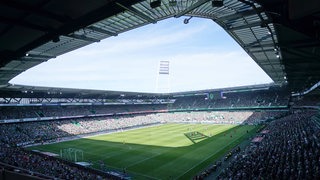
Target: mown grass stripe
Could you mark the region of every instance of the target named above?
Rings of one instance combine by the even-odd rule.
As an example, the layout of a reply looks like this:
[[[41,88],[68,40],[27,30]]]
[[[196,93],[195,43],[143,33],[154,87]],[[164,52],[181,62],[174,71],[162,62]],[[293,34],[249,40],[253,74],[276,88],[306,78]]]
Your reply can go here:
[[[84,150],[85,161],[90,161],[95,163],[94,167],[99,168],[98,161],[104,161],[107,167],[113,167],[113,169],[121,169],[126,167],[128,172],[135,178],[140,179],[161,179],[176,178],[189,179],[199,171],[208,165],[208,160],[214,160],[218,155],[221,156],[221,151],[232,148],[241,137],[246,134],[246,129],[252,129],[255,127],[249,126],[223,125],[202,124],[176,124],[172,123],[120,132],[109,134],[89,137],[81,139],[36,147],[31,147],[31,149],[37,149],[46,151],[59,153],[60,149],[72,147]],[[208,137],[196,141],[193,144],[184,134],[193,131],[197,131]],[[233,135],[232,139],[229,135]]]

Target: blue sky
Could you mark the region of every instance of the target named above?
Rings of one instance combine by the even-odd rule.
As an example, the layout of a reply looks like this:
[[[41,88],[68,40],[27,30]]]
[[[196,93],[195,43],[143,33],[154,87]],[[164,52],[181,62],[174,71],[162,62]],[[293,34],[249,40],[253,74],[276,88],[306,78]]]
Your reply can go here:
[[[183,23],[184,17],[176,19],[172,18],[155,23],[120,34],[116,37],[112,37],[60,56],[47,62],[43,63],[24,72],[10,81],[10,83],[37,86],[62,87],[88,89],[96,89],[122,91],[147,92],[174,92],[209,89],[267,83],[273,82],[263,71],[245,52],[224,30],[211,20],[198,18],[192,18],[188,24]],[[170,61],[170,75],[159,75],[159,61]]]

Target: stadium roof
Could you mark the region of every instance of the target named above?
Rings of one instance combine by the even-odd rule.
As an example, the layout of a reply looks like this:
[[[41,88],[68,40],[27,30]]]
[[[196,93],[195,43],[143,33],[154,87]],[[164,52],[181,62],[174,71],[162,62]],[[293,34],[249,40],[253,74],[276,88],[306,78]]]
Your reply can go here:
[[[164,94],[158,93],[160,94],[148,93],[132,92],[110,91],[101,90],[81,89],[66,88],[48,87],[35,86],[15,85],[8,85],[5,87],[0,88],[0,94],[4,97],[9,98],[13,98],[17,97],[22,98],[76,98],[83,99],[87,98],[92,99],[119,99],[123,98],[132,99],[143,99],[148,98],[146,99],[159,98],[166,98],[171,96],[168,94]]]
[[[229,92],[251,90],[259,90],[276,89],[280,89],[284,90],[285,88],[276,85],[272,83],[268,84],[264,84],[244,86],[232,87],[228,88],[210,89],[203,90],[199,91],[192,91],[169,93],[147,93],[135,92],[113,91],[85,89],[62,88],[52,87],[31,86],[19,85],[8,85],[5,87],[0,88],[0,93],[3,97],[10,98],[58,98],[87,99],[85,98],[92,99],[138,99],[169,98],[181,96],[186,95],[202,95],[207,94],[213,92]]]
[[[307,4],[297,0],[286,1],[280,0],[223,0],[223,6],[219,7],[210,0],[107,0],[88,1],[84,0],[67,0],[63,1],[47,0],[1,0],[0,8],[0,85],[7,88],[7,83],[14,77],[24,71],[38,64],[73,50],[112,36],[116,36],[120,33],[171,17],[192,16],[211,19],[224,28],[273,80],[277,84],[288,84],[293,91],[304,91],[320,80],[319,46],[320,9],[317,0],[310,0]]]

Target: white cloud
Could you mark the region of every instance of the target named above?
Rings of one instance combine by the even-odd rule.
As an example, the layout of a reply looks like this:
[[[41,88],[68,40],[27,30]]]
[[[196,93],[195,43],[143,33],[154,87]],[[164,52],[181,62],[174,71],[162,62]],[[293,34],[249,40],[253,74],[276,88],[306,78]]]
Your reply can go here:
[[[195,18],[187,25],[182,24],[182,20],[169,20],[121,34],[118,37],[106,39],[100,43],[96,43],[80,49],[58,57],[28,70],[12,80],[11,83],[44,86],[69,87],[75,88],[96,89],[130,91],[153,92],[155,89],[158,70],[158,63],[162,60],[170,60],[170,82],[169,86],[171,91],[182,91],[206,89],[271,82],[271,80],[233,40],[210,20],[197,19]],[[168,84],[166,78],[161,76],[158,80],[159,89],[166,92]]]

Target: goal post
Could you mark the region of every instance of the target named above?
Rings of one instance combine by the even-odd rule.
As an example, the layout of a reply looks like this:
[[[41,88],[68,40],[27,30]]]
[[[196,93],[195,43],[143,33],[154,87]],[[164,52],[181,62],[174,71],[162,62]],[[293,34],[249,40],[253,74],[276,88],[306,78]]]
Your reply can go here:
[[[83,154],[83,150],[75,148],[66,148],[64,149],[60,149],[60,156],[61,158],[69,161],[76,162],[83,161],[84,157]]]

